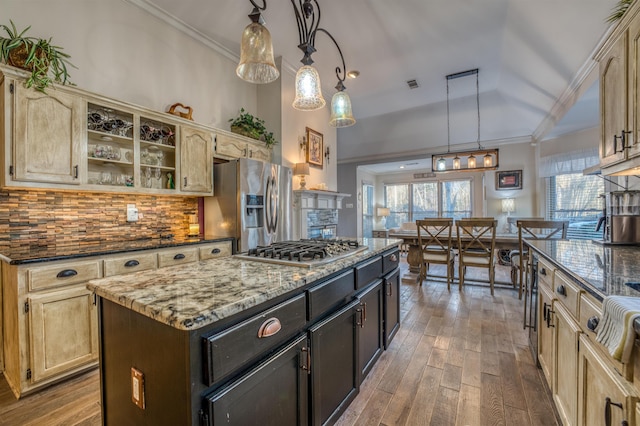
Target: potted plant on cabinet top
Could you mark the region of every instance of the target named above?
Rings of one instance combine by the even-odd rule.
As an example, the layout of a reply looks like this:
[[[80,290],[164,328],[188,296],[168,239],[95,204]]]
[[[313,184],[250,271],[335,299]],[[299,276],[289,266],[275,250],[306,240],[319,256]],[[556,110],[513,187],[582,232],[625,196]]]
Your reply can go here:
[[[24,69],[32,73],[25,83],[26,88],[33,87],[42,92],[54,81],[61,84],[71,84],[69,78],[68,67],[76,67],[69,62],[70,55],[62,52],[62,48],[51,44],[51,38],[47,40],[24,35],[30,28],[30,26],[18,33],[14,23],[10,19],[10,26],[0,24],[0,29],[5,30],[6,36],[0,35],[0,58],[5,64]],[[53,79],[49,76],[51,72]]]
[[[272,132],[267,131],[264,120],[255,117],[241,108],[240,113],[237,117],[229,120],[232,133],[233,132],[239,134],[258,140],[263,141],[268,148],[272,148],[273,145],[277,144]]]

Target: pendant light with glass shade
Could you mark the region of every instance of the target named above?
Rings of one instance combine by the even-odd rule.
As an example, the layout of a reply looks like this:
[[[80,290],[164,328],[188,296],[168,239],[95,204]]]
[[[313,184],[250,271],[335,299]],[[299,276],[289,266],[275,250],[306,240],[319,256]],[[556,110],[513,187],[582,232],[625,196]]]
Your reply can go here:
[[[498,149],[486,149],[481,146],[480,141],[480,118],[478,69],[470,70],[448,75],[446,76],[447,82],[447,153],[443,154],[436,154],[432,155],[432,171],[437,172],[468,171],[479,171],[492,170],[498,168]],[[449,80],[450,80],[473,75],[476,75],[476,94],[477,116],[477,140],[478,148],[474,150],[450,152],[450,121]],[[466,167],[463,167],[462,161],[466,156]],[[482,163],[478,164],[479,158]]]
[[[337,47],[342,63],[342,68],[336,66],[336,74],[338,78],[337,93],[333,96],[331,104],[331,116],[330,125],[336,127],[346,127],[355,123],[352,112],[351,101],[345,90],[344,81],[346,73],[345,61],[341,49],[333,36],[325,29],[319,28],[320,18],[320,8],[317,0],[290,0],[294,9],[298,31],[299,41],[298,48],[304,53],[301,61],[303,65],[297,72],[295,80],[295,95],[292,105],[296,110],[311,111],[319,109],[326,105],[321,89],[320,77],[317,71],[312,65],[314,61],[311,56],[315,51],[315,37],[318,31],[323,32],[328,35]],[[266,10],[266,0],[262,0],[262,7],[253,0],[249,0],[254,7],[253,11],[249,16],[252,21],[243,34],[241,46],[241,59],[237,71],[238,76],[244,80],[255,83],[267,83],[277,79],[278,73],[274,77],[271,66],[278,72],[273,60],[273,51],[270,34],[263,24],[260,12]]]
[[[241,42],[241,55],[239,65],[237,66],[236,73],[240,78],[251,83],[262,84],[270,83],[276,80],[279,76],[279,71],[275,64],[271,36],[268,30],[264,25],[264,21],[259,10],[266,10],[266,0],[260,8],[253,0],[250,0],[254,7],[253,11],[248,15],[252,22],[247,26],[243,32]]]

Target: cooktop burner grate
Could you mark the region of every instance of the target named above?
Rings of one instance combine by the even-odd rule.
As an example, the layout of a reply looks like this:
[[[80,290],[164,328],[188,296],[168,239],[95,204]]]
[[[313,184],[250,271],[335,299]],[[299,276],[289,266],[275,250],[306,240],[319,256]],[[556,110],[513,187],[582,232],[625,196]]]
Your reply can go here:
[[[366,247],[360,246],[357,240],[339,239],[304,239],[296,241],[287,241],[277,242],[267,246],[259,246],[250,250],[245,254],[235,255],[238,257],[245,259],[308,267],[319,265],[355,254],[367,249]]]

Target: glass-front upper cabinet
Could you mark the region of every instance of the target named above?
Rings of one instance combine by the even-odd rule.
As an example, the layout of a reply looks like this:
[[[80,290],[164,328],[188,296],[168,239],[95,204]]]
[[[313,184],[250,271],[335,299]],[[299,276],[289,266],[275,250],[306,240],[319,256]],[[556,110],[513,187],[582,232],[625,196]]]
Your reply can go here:
[[[88,168],[87,183],[96,185],[134,187],[134,142],[133,133],[134,125],[133,114],[105,106],[89,103],[87,110],[87,154]]]
[[[141,116],[139,132],[140,134],[140,188],[153,189],[175,190],[176,168],[176,125]]]

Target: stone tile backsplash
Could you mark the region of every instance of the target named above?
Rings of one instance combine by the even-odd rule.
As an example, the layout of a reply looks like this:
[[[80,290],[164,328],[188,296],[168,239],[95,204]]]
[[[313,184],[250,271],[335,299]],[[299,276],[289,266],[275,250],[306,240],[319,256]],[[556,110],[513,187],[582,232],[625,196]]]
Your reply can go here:
[[[172,234],[179,239],[186,239],[188,227],[188,214],[198,213],[198,198],[104,193],[82,193],[39,190],[12,190],[0,192],[0,250],[19,244],[42,247],[68,244],[89,243],[99,241],[116,241],[155,238]],[[138,222],[130,223],[126,221],[126,212],[127,204],[135,204],[142,216]]]

